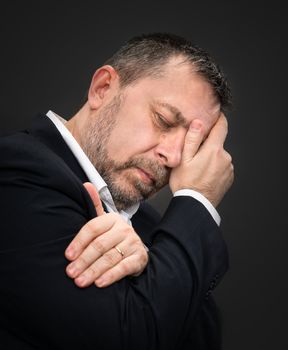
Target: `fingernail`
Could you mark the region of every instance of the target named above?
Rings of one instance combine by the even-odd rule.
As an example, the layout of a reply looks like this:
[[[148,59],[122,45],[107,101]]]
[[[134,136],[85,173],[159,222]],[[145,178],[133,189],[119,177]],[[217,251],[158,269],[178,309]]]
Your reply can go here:
[[[195,119],[197,120],[193,120],[190,125],[190,129],[195,130],[200,130],[202,126],[202,124],[199,120]]]

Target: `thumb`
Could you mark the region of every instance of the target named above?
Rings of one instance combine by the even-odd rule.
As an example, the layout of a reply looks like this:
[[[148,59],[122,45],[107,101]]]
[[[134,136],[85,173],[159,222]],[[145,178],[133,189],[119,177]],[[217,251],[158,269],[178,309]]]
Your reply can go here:
[[[86,189],[88,192],[94,204],[96,210],[97,216],[101,216],[101,215],[105,214],[100,197],[96,189],[92,183],[88,182],[87,182],[83,184]]]
[[[194,119],[191,123],[187,132],[185,139],[183,151],[182,156],[182,160],[185,162],[190,162],[197,152],[203,140],[203,127],[202,122],[198,119]]]
[[[226,118],[224,114],[222,112],[219,118],[211,130],[209,134],[207,139],[207,143],[212,144],[218,145],[222,145],[222,147],[224,143],[228,132],[228,123]]]

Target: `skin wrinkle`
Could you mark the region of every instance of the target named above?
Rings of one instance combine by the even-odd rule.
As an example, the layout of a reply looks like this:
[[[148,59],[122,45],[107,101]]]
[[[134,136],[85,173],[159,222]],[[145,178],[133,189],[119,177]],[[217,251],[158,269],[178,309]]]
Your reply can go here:
[[[113,74],[113,67],[104,68],[99,73],[99,80],[93,80],[90,88],[92,92],[90,105],[89,99],[85,107],[89,113],[83,125],[78,125],[80,144],[94,166],[107,184],[118,210],[122,210],[151,196],[157,192],[168,183],[171,170],[180,163],[185,137],[191,121],[196,118],[201,120],[204,132],[206,136],[220,115],[220,106],[219,102],[213,93],[213,87],[200,75],[191,71],[191,67],[183,64],[179,65],[175,56],[161,69],[164,75],[158,78],[154,76],[143,78],[134,83],[123,88],[119,82],[119,75],[112,75],[110,80],[100,80],[110,71],[106,78]],[[101,93],[98,98],[103,99],[104,103],[96,108],[93,107],[94,96],[98,96],[98,90],[93,90],[94,83]]]
[[[83,149],[92,163],[101,175],[108,186],[113,197],[116,206],[119,210],[124,209],[142,200],[146,199],[158,191],[168,183],[169,175],[169,170],[156,162],[149,159],[146,159],[142,156],[138,156],[132,157],[127,161],[123,163],[117,162],[110,158],[107,151],[107,145],[109,141],[109,137],[117,122],[116,114],[120,110],[123,98],[123,95],[116,95],[113,99],[98,115],[96,119],[89,118],[81,136]],[[148,171],[147,172],[152,176],[153,180],[151,184],[147,184],[132,178],[128,172],[127,177],[133,184],[138,193],[134,195],[133,191],[121,189],[118,183],[115,174],[127,169],[138,168]]]
[[[177,123],[187,129],[188,129],[190,124],[185,118],[179,110],[174,106],[166,102],[158,101],[154,101],[153,104],[155,104],[157,106],[163,107],[167,109],[173,116]]]

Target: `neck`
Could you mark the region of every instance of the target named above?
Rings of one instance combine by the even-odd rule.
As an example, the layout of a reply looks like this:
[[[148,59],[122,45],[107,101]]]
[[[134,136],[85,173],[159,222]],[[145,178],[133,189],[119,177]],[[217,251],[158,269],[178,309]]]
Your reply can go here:
[[[89,116],[89,113],[87,103],[85,103],[81,109],[65,124],[66,127],[80,145],[80,147],[82,143],[81,140],[81,132],[79,131],[83,130],[85,122]]]

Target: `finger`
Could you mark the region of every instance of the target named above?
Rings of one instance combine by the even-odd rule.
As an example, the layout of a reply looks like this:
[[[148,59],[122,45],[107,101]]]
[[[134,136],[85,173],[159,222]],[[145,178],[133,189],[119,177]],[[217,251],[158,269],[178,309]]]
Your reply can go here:
[[[144,261],[146,266],[148,259],[148,254],[141,241],[132,237],[128,237],[118,245],[116,245],[97,260],[94,259],[92,264],[82,273],[75,280],[76,284],[81,287],[85,287],[93,283],[99,277],[119,263],[124,259],[128,257],[133,255],[137,256],[137,260],[132,267],[132,273],[140,273],[139,266],[140,264],[142,269],[142,266]]]
[[[100,278],[96,279],[95,283],[97,287],[106,287],[119,280],[127,276],[135,274],[139,274],[143,271],[145,267],[147,262],[145,258],[144,258],[140,261],[139,262],[139,258],[140,257],[135,254],[128,257],[119,262],[119,263],[99,277]]]
[[[80,255],[71,263],[67,266],[66,271],[69,277],[73,278],[77,277],[89,268],[95,262],[93,270],[98,270],[102,273],[107,270],[107,266],[106,261],[111,262],[108,255],[106,260],[102,258],[102,256],[106,257],[107,252],[108,252],[114,247],[121,243],[126,237],[125,233],[123,231],[112,228],[111,230],[101,235],[92,241]],[[113,251],[114,255],[117,256],[117,251]],[[109,264],[110,269],[113,265]],[[95,276],[94,281],[98,276]],[[129,238],[127,241],[129,245]],[[103,267],[100,267],[102,263]]]
[[[109,244],[110,248],[108,250],[107,245],[103,246],[103,254],[98,254],[98,257],[96,251],[90,251],[90,256],[85,255],[88,251],[91,245],[89,246],[81,256],[72,263],[70,269],[67,268],[67,273],[71,278],[76,278],[75,283],[80,286],[87,286],[92,283],[101,275],[118,263],[125,257],[127,257],[133,254],[137,254],[140,256],[147,253],[140,239],[135,240],[132,236],[121,235],[120,240],[118,231],[116,236],[112,229],[110,232],[105,234],[111,238],[117,237],[119,242],[114,239],[110,240]],[[103,235],[98,238],[102,239]],[[78,273],[75,272],[76,268]]]
[[[182,156],[182,160],[184,161],[188,161],[192,160],[194,156],[197,152],[202,142],[204,134],[203,133],[203,126],[201,121],[197,119],[194,119],[191,123],[186,135],[185,140]]]
[[[116,265],[122,260],[122,256],[115,250],[117,249],[111,249],[101,257],[87,269],[78,277],[74,280],[75,284],[80,287],[86,287],[92,284],[99,276],[115,266]]]
[[[223,146],[228,132],[228,123],[226,118],[222,112],[219,118],[211,130],[206,141],[204,142],[207,143],[212,144],[219,145]]]
[[[87,182],[83,184],[86,189],[88,192],[94,204],[96,210],[97,216],[101,216],[101,215],[105,214],[100,197],[96,189],[92,183],[88,182]]]
[[[96,238],[111,229],[115,223],[116,219],[116,215],[113,215],[113,213],[108,213],[110,214],[103,215],[95,218],[86,223],[81,229],[71,242],[65,251],[65,255],[67,259],[72,260],[76,259],[90,243]]]

